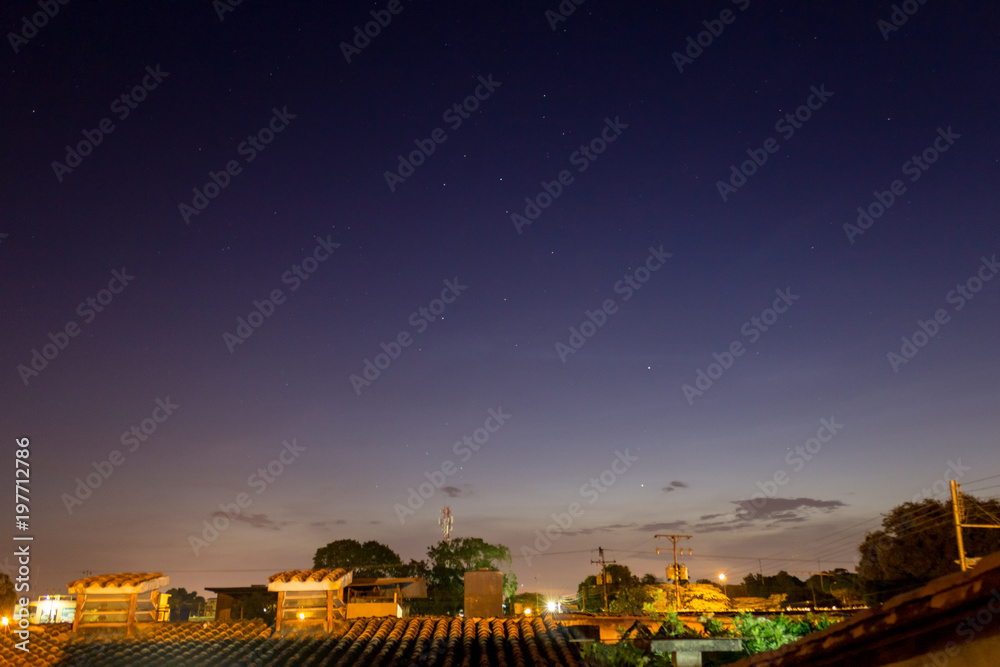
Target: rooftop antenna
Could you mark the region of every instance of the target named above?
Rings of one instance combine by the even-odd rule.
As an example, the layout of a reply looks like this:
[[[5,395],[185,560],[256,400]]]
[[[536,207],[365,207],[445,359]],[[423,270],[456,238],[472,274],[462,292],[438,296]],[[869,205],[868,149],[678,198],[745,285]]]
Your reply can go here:
[[[442,529],[445,544],[450,547],[451,534],[454,520],[450,508],[446,506],[441,511],[441,516],[438,522]]]

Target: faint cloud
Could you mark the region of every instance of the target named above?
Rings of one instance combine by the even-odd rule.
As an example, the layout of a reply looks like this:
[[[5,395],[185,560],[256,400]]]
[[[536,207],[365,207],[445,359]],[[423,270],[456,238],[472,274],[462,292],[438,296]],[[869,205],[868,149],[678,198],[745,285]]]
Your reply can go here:
[[[824,512],[830,512],[847,505],[840,500],[822,500],[806,498],[759,498],[760,504],[748,501],[731,501],[740,508],[736,512],[737,518],[747,521],[759,520],[784,522],[796,519],[808,513],[809,510],[818,510]]]
[[[666,530],[675,530],[684,529],[690,526],[687,521],[679,520],[679,521],[656,523],[649,523],[639,527],[638,530],[644,532],[652,532]]]
[[[265,514],[261,513],[257,514],[240,514],[234,518],[221,511],[216,511],[211,514],[212,517],[224,517],[232,521],[243,522],[254,528],[270,530],[279,530],[284,526],[289,524],[289,522],[281,522],[273,520]]]
[[[684,488],[688,488],[688,484],[678,481],[671,481],[668,486],[663,487],[662,490],[669,493],[677,489]]]
[[[600,532],[608,532],[625,528],[633,528],[635,524],[611,524],[607,525],[583,529],[576,531],[564,531],[564,534],[569,536],[582,535],[588,535]]]

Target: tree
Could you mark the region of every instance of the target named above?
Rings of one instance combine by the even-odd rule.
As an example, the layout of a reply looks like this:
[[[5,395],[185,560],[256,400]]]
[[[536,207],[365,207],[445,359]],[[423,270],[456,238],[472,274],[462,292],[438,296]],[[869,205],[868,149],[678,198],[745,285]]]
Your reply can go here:
[[[197,615],[204,607],[206,601],[202,596],[198,595],[196,591],[189,592],[184,588],[172,588],[165,592],[170,595],[169,602],[170,614],[171,620],[186,620],[192,615]]]
[[[507,600],[517,592],[517,577],[511,571],[512,559],[510,549],[506,546],[487,543],[480,538],[453,538],[450,545],[442,541],[429,548],[427,553],[430,563],[430,571],[428,577],[428,595],[441,611],[454,613],[464,605],[464,572],[485,568],[503,573],[503,597]]]
[[[231,611],[231,619],[249,620],[261,618],[267,626],[275,622],[277,613],[277,606],[275,596],[262,591],[255,591],[247,596],[240,598],[234,605]]]
[[[13,583],[8,574],[4,573],[0,573],[0,616],[11,618],[13,615],[14,608],[17,597]]]
[[[340,539],[332,542],[316,550],[313,561],[314,568],[355,570],[356,575],[363,578],[397,576],[407,576],[400,572],[401,558],[397,553],[387,546],[376,541],[368,541],[362,544],[352,539]]]
[[[958,553],[951,501],[943,502],[931,499],[918,502],[907,502],[895,507],[883,518],[882,529],[867,534],[863,543],[859,546],[860,562],[857,568],[860,586],[866,602],[870,604],[882,602],[896,594],[919,587],[934,578],[958,571]],[[967,556],[983,556],[1000,549],[1000,530],[980,529],[963,529],[964,546]],[[981,500],[963,494],[962,499],[966,514],[962,523],[997,524],[995,517],[1000,516],[1000,500]]]
[[[789,604],[812,601],[812,593],[808,585],[804,582],[781,569],[776,575],[768,576],[763,576],[756,574],[747,574],[744,579],[743,587],[749,597],[767,598],[776,595],[785,595],[785,601]]]
[[[605,572],[607,576],[607,586],[609,610],[624,614],[626,610],[641,610],[643,602],[647,602],[651,600],[640,579],[632,574],[628,566],[614,563],[605,565]],[[590,611],[604,610],[604,584],[599,581],[597,576],[592,575],[587,577],[577,586],[581,601],[581,606]],[[620,596],[622,601],[617,602]]]
[[[638,584],[618,588],[615,593],[614,599],[610,601],[609,608],[611,613],[628,614],[643,614],[643,609],[645,604],[653,601],[653,596],[650,589],[657,590],[651,586],[643,585]]]
[[[659,583],[657,578],[654,574],[648,573],[641,578],[640,583],[644,585],[655,585]]]

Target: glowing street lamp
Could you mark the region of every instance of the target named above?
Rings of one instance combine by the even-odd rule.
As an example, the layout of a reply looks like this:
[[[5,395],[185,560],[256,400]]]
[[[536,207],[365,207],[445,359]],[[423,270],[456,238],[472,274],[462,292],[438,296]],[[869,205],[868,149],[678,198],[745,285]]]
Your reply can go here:
[[[724,594],[728,599],[727,586],[727,577],[725,573],[720,573],[718,576],[719,580],[723,583],[724,589]]]

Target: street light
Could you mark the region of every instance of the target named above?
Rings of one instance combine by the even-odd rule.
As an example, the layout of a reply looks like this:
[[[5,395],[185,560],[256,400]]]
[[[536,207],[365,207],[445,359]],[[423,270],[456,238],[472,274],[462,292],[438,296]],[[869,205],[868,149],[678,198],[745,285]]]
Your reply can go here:
[[[724,590],[724,594],[728,599],[727,586],[727,577],[725,573],[721,573],[717,576],[721,582],[723,582]]]

